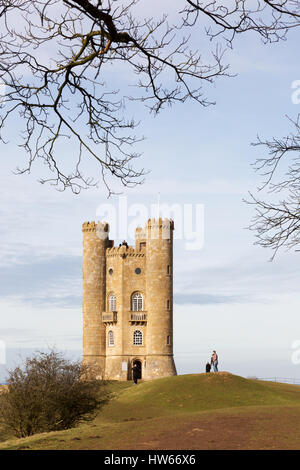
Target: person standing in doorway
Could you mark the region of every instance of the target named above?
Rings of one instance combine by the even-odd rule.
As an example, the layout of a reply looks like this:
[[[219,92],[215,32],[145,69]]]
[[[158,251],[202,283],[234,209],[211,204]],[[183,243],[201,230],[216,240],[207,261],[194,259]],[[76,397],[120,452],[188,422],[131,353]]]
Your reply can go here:
[[[218,372],[218,356],[215,350],[214,350],[212,355],[211,362],[211,363],[213,367],[214,372]]]
[[[139,374],[138,367],[136,363],[134,363],[132,369],[132,376],[134,384],[137,385],[138,376]]]

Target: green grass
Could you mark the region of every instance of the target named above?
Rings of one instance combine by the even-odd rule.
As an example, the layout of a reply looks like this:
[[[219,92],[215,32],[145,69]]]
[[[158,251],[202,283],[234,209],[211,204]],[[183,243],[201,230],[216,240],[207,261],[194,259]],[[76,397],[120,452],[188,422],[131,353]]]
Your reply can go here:
[[[278,406],[282,405],[299,404],[300,398],[300,387],[247,379],[229,374],[214,374],[182,375],[143,383],[136,387],[131,387],[120,393],[117,399],[109,404],[103,411],[102,417],[111,421],[122,421],[125,417],[145,418],[163,416],[174,414],[191,413],[225,408],[264,405]]]
[[[8,435],[2,434],[0,449],[111,449],[150,448],[179,448],[181,442],[184,448],[207,448],[214,443],[214,439],[209,440],[210,432],[214,433],[219,429],[224,448],[231,448],[233,441],[239,449],[239,439],[244,442],[244,449],[252,442],[253,446],[264,443],[265,448],[273,448],[275,444],[270,439],[270,432],[277,436],[276,447],[292,445],[297,447],[300,434],[297,428],[300,416],[300,386],[250,380],[227,373],[210,374],[184,375],[160,379],[142,383],[136,386],[129,382],[115,382],[108,385],[113,394],[112,400],[99,412],[94,421],[70,430],[36,435],[29,438],[7,440]],[[235,434],[237,426],[244,426],[243,435],[239,438]],[[182,441],[178,440],[178,429],[182,429]],[[287,440],[287,436],[291,436],[291,431],[294,438]],[[256,436],[260,436],[259,444]]]

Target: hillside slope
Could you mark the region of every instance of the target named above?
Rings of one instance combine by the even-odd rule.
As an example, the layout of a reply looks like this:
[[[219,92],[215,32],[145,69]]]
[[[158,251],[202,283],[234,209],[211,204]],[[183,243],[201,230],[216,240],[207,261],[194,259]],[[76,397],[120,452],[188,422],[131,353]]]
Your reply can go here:
[[[300,448],[300,386],[250,380],[224,372],[216,374],[204,374],[184,375],[154,380],[134,386],[130,383],[115,383],[110,386],[116,395],[110,402],[97,416],[92,423],[82,425],[72,430],[38,435],[23,439],[6,441],[0,445],[0,449],[162,449],[215,449],[288,448],[293,449]]]
[[[143,383],[136,387],[131,387],[118,395],[117,399],[108,405],[102,414],[106,419],[119,421],[131,417],[139,418],[165,416],[177,414],[189,413],[235,407],[273,405],[273,406],[299,404],[300,400],[300,387],[247,379],[224,372],[216,374],[205,374],[183,375],[165,378]]]

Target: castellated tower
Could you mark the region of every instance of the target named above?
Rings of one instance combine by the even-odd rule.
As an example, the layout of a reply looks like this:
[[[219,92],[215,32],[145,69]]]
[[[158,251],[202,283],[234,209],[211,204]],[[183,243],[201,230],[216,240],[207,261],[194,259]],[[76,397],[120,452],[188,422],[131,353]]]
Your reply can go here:
[[[105,346],[106,342],[105,333],[105,325],[102,321],[102,313],[105,309],[105,289],[106,267],[106,249],[108,245],[107,232],[108,234],[108,224],[93,223],[84,223],[82,227],[83,233],[83,363],[95,366],[97,378],[104,378],[103,374],[105,369]]]
[[[132,376],[132,367],[135,362],[140,372],[140,378],[146,380],[167,376],[176,375],[176,369],[173,357],[173,238],[174,222],[168,219],[150,219],[144,228],[136,228],[136,248],[124,244],[114,248],[114,242],[108,239],[109,227],[104,223],[86,222],[83,226],[83,362],[95,366],[97,378],[117,380],[130,380]]]
[[[146,294],[147,310],[149,311],[146,336],[147,346],[147,367],[145,371],[145,379],[174,375],[176,371],[173,356],[173,253],[173,235],[174,223],[166,218],[163,222],[160,218],[158,221],[153,220],[149,220],[147,226],[146,261]]]

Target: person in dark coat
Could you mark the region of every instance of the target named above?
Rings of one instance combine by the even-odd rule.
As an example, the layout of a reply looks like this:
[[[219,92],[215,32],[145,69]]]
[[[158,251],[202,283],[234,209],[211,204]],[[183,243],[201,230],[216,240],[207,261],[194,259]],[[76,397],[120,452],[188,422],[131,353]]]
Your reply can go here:
[[[206,373],[209,373],[211,369],[211,365],[208,361],[206,364]]]
[[[134,384],[137,385],[138,375],[139,377],[139,372],[138,367],[136,363],[134,363],[132,369],[132,376]]]

